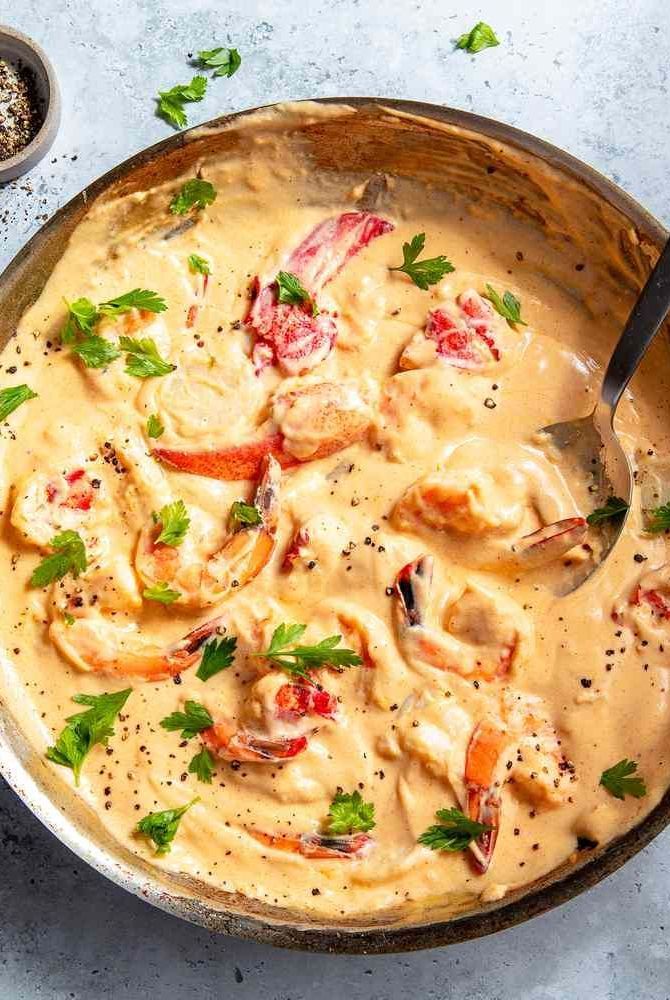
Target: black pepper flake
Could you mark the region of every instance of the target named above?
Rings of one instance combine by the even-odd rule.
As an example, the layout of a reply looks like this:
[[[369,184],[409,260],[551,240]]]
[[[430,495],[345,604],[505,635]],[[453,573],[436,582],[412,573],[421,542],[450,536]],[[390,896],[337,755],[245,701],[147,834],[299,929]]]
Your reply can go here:
[[[491,397],[487,397],[484,401],[484,406],[489,409],[493,409],[496,408],[497,404]]]
[[[39,97],[34,76],[31,70],[20,63],[14,65],[0,58],[0,161],[8,159],[16,155],[28,145],[37,133],[42,123]]]
[[[592,679],[584,677],[583,676],[580,680],[580,682],[582,687],[587,689],[591,687],[592,685]]]
[[[636,563],[641,563],[647,561],[647,557],[644,555],[640,553],[635,553],[633,558]]]

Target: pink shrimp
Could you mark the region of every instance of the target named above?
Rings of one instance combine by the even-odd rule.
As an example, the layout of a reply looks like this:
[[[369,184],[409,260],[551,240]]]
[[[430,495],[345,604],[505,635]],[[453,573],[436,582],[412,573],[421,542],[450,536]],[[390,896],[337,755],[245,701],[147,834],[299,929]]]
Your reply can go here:
[[[200,733],[202,740],[206,747],[224,760],[239,761],[254,763],[275,763],[290,759],[301,753],[308,747],[309,735],[271,739],[245,730],[236,729],[230,723],[220,722]],[[317,731],[313,730],[311,736]]]
[[[325,860],[348,860],[365,856],[373,847],[374,839],[366,834],[362,833],[339,836],[329,836],[316,833],[296,835],[288,834],[269,834],[260,830],[248,829],[249,834],[264,845],[280,850],[301,855],[307,858]]]
[[[334,719],[337,708],[337,700],[333,695],[313,684],[304,684],[288,683],[281,686],[275,694],[275,709],[277,718],[286,721],[293,721],[310,715],[314,715],[328,719]]]
[[[257,372],[275,362],[285,374],[298,375],[306,373],[325,360],[335,343],[337,332],[334,316],[324,311],[315,311],[311,303],[287,304],[278,302],[276,284],[274,280],[263,285],[256,277],[253,288],[254,298],[245,322],[256,338],[253,356]],[[374,239],[393,230],[394,226],[389,221],[368,212],[349,212],[325,220],[316,226],[290,255],[283,269],[296,276],[314,299],[328,282],[337,275],[347,262]]]

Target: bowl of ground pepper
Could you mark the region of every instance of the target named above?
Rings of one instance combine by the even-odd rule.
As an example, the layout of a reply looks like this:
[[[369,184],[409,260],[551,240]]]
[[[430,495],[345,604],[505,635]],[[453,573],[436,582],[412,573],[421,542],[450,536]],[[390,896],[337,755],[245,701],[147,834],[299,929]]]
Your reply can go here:
[[[27,172],[48,152],[56,136],[60,120],[60,94],[53,66],[40,46],[23,34],[11,28],[0,25],[0,182],[9,181]]]

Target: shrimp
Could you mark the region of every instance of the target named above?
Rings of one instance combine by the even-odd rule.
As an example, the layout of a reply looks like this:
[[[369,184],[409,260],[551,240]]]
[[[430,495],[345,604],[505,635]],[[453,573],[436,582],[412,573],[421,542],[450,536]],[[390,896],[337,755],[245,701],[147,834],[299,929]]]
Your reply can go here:
[[[76,465],[67,471],[35,472],[18,484],[15,490],[16,497],[11,512],[11,523],[27,542],[41,549],[47,549],[53,536],[65,530],[76,530],[84,536],[90,549],[99,548],[101,544],[98,534],[100,525],[109,518],[111,508],[103,482],[83,466]]]
[[[230,722],[219,722],[201,733],[201,738],[204,745],[222,759],[232,761],[242,761],[252,763],[276,763],[293,758],[307,749],[310,735],[314,735],[318,730],[312,729],[310,734],[288,737],[269,738],[244,729],[238,729]]]
[[[255,839],[266,846],[286,852],[298,854],[310,859],[319,860],[349,860],[366,856],[374,846],[374,839],[367,834],[361,833],[339,836],[331,836],[315,833],[304,833],[300,835],[288,834],[269,834],[260,830],[248,829],[248,833]]]
[[[312,230],[286,260],[284,269],[297,277],[312,297],[311,303],[286,304],[278,302],[276,280],[272,280],[262,286],[257,277],[252,288],[254,297],[245,323],[256,337],[253,358],[257,373],[269,364],[277,364],[285,375],[301,375],[313,369],[329,355],[337,339],[337,328],[334,317],[328,311],[316,309],[316,297],[327,283],[335,277],[349,260],[376,238],[395,229],[389,221],[368,212],[349,212],[323,221]]]
[[[663,654],[669,639],[670,629],[670,563],[666,563],[656,569],[644,573],[624,600],[615,607],[612,613],[613,620],[618,624],[627,626],[634,634],[639,648],[644,650],[645,658],[652,660],[659,659],[658,653]],[[664,662],[665,656],[661,655],[660,662]]]
[[[394,507],[393,518],[401,529],[419,522],[439,531],[448,530],[459,534],[480,536],[492,533],[505,533],[517,527],[523,518],[524,508],[521,495],[508,471],[504,483],[502,476],[495,477],[489,471],[477,469],[465,476],[461,470],[428,475],[413,483]]]
[[[177,675],[195,664],[204,644],[223,629],[223,619],[218,617],[195,628],[180,640],[165,647],[144,637],[136,624],[119,625],[111,618],[89,611],[69,624],[62,620],[53,620],[49,628],[49,637],[64,656],[81,671],[136,677],[152,681]]]
[[[469,584],[457,599],[448,604],[444,614],[444,630],[438,630],[427,624],[433,573],[433,557],[424,555],[402,568],[396,577],[394,595],[401,647],[410,663],[419,663],[465,676],[490,681],[505,676],[528,656],[531,643],[531,631],[521,609],[509,599],[494,596],[478,586]]]
[[[273,400],[272,419],[265,424],[263,437],[240,445],[205,451],[185,451],[162,448],[153,449],[154,456],[180,470],[221,480],[236,480],[258,478],[264,457],[271,454],[282,468],[289,468],[298,464],[323,458],[343,449],[364,437],[372,421],[372,412],[368,402],[356,383],[350,380],[300,384],[278,393]]]
[[[422,367],[436,360],[460,369],[481,373],[491,370],[501,361],[502,353],[500,344],[501,338],[495,329],[496,321],[495,315],[488,302],[472,288],[458,295],[455,309],[440,308],[429,312],[424,332],[415,335],[399,357],[399,368],[403,370]]]
[[[337,698],[314,681],[300,678],[289,682],[283,672],[268,667],[267,672],[252,684],[244,706],[244,728],[254,732],[264,732],[270,739],[290,737],[312,733],[315,719],[332,721],[336,718],[338,705]]]
[[[146,586],[151,587],[158,583],[166,583],[180,594],[175,603],[196,607],[203,607],[217,603],[229,595],[231,591],[248,583],[266,566],[274,551],[278,517],[281,470],[276,460],[270,455],[266,455],[261,464],[260,479],[253,502],[261,517],[260,524],[243,526],[240,530],[228,536],[222,547],[212,555],[204,555],[197,543],[188,538],[177,548],[156,541],[162,527],[151,520],[142,531],[138,544],[135,563],[137,571]]]

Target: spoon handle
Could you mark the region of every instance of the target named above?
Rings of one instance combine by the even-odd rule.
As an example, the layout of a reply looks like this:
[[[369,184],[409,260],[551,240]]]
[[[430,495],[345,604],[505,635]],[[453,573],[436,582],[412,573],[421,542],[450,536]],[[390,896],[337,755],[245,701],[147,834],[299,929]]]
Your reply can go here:
[[[602,384],[601,399],[610,409],[612,418],[623,392],[637,369],[643,357],[670,309],[670,240],[668,240],[656,264],[632,309],[623,332],[611,356]]]

